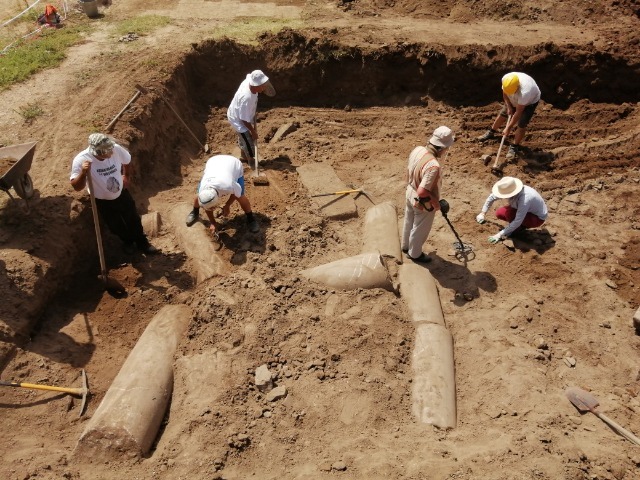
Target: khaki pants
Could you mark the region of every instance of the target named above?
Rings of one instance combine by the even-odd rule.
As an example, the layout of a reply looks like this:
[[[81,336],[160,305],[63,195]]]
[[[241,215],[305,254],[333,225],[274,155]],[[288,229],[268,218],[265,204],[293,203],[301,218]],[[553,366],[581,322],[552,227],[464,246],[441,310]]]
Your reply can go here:
[[[435,216],[435,210],[429,212],[425,210],[413,207],[411,200],[406,200],[402,241],[402,250],[408,250],[408,255],[413,258],[419,257],[422,253],[422,248],[431,230]]]

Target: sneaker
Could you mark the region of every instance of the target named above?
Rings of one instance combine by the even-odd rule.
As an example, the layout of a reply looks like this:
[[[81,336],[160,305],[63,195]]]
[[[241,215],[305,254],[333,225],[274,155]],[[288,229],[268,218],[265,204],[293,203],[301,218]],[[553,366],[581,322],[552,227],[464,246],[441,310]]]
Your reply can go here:
[[[187,216],[186,220],[186,224],[189,228],[191,226],[198,220],[199,216],[197,212],[193,211]]]
[[[423,252],[421,255],[415,258],[411,257],[412,256],[407,255],[409,259],[415,262],[424,263],[428,263],[432,261],[432,258],[427,255]]]
[[[260,228],[258,222],[254,219],[252,219],[252,220],[248,222],[248,227],[251,233],[255,233],[259,232]]]
[[[517,146],[512,144],[513,145],[510,145],[507,153],[505,158],[509,160],[511,160],[515,158],[517,154],[518,150],[518,148]]]
[[[496,138],[496,133],[493,129],[489,129],[482,135],[478,137],[477,138],[478,141],[485,141]]]

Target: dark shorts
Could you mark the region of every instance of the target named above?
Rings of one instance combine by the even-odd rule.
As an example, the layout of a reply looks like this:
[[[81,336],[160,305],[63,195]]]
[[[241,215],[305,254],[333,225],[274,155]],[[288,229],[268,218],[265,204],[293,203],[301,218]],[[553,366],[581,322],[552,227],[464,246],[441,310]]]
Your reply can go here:
[[[237,134],[238,144],[245,157],[246,160],[253,159],[254,157],[254,153],[255,143],[251,134],[248,130],[242,133],[236,132]]]
[[[518,122],[518,127],[524,128],[528,125],[532,118],[535,112],[537,106],[539,102],[525,106],[523,113]],[[500,110],[500,115],[504,117],[508,117],[507,113],[507,109],[504,104],[501,111]]]

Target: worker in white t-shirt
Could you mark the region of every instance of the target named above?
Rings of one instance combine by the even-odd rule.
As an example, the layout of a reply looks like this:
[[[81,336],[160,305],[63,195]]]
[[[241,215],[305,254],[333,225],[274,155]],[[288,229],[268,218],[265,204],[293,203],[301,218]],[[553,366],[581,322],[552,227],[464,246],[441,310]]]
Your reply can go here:
[[[216,238],[218,226],[213,213],[213,208],[220,204],[228,197],[222,208],[222,215],[226,217],[230,212],[230,207],[233,202],[237,201],[245,213],[249,230],[253,233],[259,232],[259,225],[253,214],[249,200],[245,195],[245,187],[242,162],[237,158],[230,155],[215,155],[207,160],[203,176],[198,186],[196,195],[193,202],[193,209],[186,218],[187,227],[192,225],[199,219],[199,208],[203,207],[210,222],[210,231]]]
[[[257,128],[257,124],[255,119],[259,93],[264,93],[269,96],[275,96],[275,90],[268,78],[261,70],[255,70],[246,76],[236,92],[227,111],[227,118],[233,128],[237,133],[238,143],[242,153],[242,159],[253,164],[255,148],[255,141],[258,137]]]
[[[541,96],[541,91],[532,77],[524,73],[518,72],[512,72],[504,75],[501,80],[504,104],[501,110],[490,129],[477,139],[481,141],[497,138],[500,128],[504,125],[502,134],[505,138],[516,128],[513,141],[506,155],[507,160],[513,159],[517,154],[529,123],[535,112]]]
[[[131,154],[104,133],[94,133],[89,136],[87,148],[79,153],[73,160],[70,178],[70,182],[75,191],[80,191],[86,186],[88,191],[87,175],[90,174],[97,209],[111,232],[118,236],[123,242],[125,253],[132,254],[136,247],[146,254],[153,254],[158,253],[158,249],[150,244],[144,233],[140,217],[137,212],[135,203],[128,190],[129,180],[131,176]]]

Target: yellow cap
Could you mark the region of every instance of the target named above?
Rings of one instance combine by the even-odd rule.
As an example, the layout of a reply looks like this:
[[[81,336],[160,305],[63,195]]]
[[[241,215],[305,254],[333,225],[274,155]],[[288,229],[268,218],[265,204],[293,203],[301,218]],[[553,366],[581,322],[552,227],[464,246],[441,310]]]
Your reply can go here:
[[[503,76],[502,81],[502,89],[506,95],[510,95],[514,94],[517,90],[519,86],[519,79],[516,73],[510,73]]]

